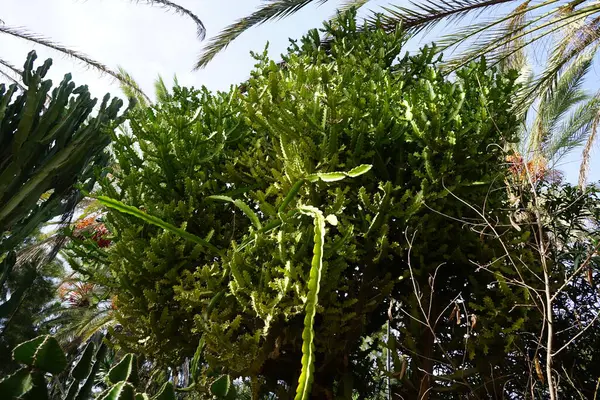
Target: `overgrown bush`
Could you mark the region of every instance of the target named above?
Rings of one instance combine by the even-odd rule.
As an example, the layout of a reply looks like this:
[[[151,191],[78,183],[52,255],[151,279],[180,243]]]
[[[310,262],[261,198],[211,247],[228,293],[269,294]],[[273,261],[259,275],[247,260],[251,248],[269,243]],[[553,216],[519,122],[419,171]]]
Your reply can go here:
[[[523,289],[502,285],[489,288],[494,274],[475,273],[478,263],[506,269],[505,249],[482,230],[472,229],[482,218],[505,220],[500,211],[506,202],[503,144],[515,140],[516,121],[510,111],[515,76],[491,73],[483,62],[468,66],[449,79],[440,72],[433,49],[426,47],[412,56],[400,56],[406,37],[401,33],[358,29],[351,13],[323,30],[333,40],[324,47],[316,30],[290,46],[280,65],[259,54],[249,82],[222,94],[176,86],[155,106],[139,109],[131,120],[129,133],[115,137],[116,166],[102,183],[102,193],[131,207],[113,202],[105,223],[114,236],[109,266],[118,283],[118,317],[125,330],[118,336],[125,347],[172,366],[193,355],[201,338],[202,374],[207,382],[222,373],[252,379],[254,391],[277,393],[278,398],[305,397],[366,396],[376,391],[375,363],[365,358],[369,352],[382,350],[379,341],[362,342],[393,316],[397,334],[394,390],[408,398],[422,398],[457,385],[458,391],[480,393],[502,387],[502,378],[486,384],[495,372],[489,365],[505,365],[505,353],[514,350],[518,337],[512,333],[528,319],[527,308],[507,311],[523,298]],[[437,340],[424,322],[418,299],[429,308],[431,315],[454,315],[455,321],[435,321]],[[504,238],[526,253],[519,234],[507,229]],[[390,298],[409,314],[389,306]],[[472,361],[475,354],[489,354],[486,359]],[[439,381],[430,379],[435,366]]]

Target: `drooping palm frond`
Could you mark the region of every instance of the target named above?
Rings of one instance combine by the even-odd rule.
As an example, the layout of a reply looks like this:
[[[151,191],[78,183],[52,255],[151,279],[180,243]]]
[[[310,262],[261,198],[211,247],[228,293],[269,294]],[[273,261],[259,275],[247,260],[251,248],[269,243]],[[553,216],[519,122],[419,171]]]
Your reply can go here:
[[[193,20],[197,27],[197,35],[200,40],[204,40],[206,34],[206,30],[205,26],[202,21],[198,16],[188,9],[176,3],[166,0],[130,0],[139,3],[145,3],[151,5],[156,5],[168,10],[171,10],[181,15],[189,17]]]
[[[600,107],[600,97],[596,96],[582,104],[577,105],[568,118],[561,123],[555,130],[556,133],[547,144],[544,150],[545,155],[556,163],[571,151],[581,146],[591,138],[593,143],[592,132],[592,128]]]
[[[163,79],[160,75],[159,75],[154,84],[155,88],[155,95],[158,102],[164,102],[168,100],[169,96],[169,92]]]
[[[42,316],[41,321],[44,325],[50,327],[53,334],[61,343],[69,343],[73,342],[80,343],[84,342],[100,330],[115,322],[113,309],[107,308],[88,308],[56,307],[49,310],[46,315]]]
[[[580,170],[579,179],[578,183],[581,188],[585,187],[589,170],[589,165],[591,154],[592,147],[596,140],[598,128],[598,124],[600,123],[600,106],[596,111],[591,127],[591,131],[588,137],[583,150],[582,155],[582,161],[580,166]]]
[[[15,84],[24,92],[25,88],[20,81],[16,77],[22,76],[23,72],[14,66],[10,63],[0,58],[0,75],[2,76],[10,82]]]
[[[591,66],[595,51],[582,54],[559,75],[552,91],[548,90],[540,94],[540,100],[528,144],[530,153],[541,155],[543,147],[557,135],[562,133],[556,132],[556,128],[565,115],[576,105],[582,102],[588,98],[585,92],[582,88],[584,78]],[[546,158],[550,158],[546,153]]]
[[[142,91],[139,85],[129,73],[122,67],[118,67],[119,73],[124,79],[124,82],[121,82],[120,88],[125,95],[129,98],[135,99],[140,106],[146,107],[151,101],[149,97]]]
[[[34,33],[22,28],[12,27],[5,25],[0,25],[0,32],[20,39],[35,43],[54,50],[62,54],[80,61],[85,65],[92,67],[102,73],[110,76],[123,84],[130,84],[126,77],[115,71],[104,64],[82,53],[69,48],[41,35]],[[145,96],[139,87],[132,87],[133,90],[140,91]]]
[[[325,4],[328,0],[266,0],[264,5],[259,8],[249,16],[239,19],[224,29],[207,44],[195,66],[196,69],[206,66],[217,54],[223,50],[234,40],[251,27],[262,24],[271,20],[281,19],[291,15],[313,2],[320,4]]]
[[[398,6],[386,7],[383,8],[385,12],[382,18],[382,26],[391,32],[401,26],[405,30],[410,33],[417,33],[423,30],[431,28],[438,23],[444,21],[457,23],[463,18],[468,15],[472,15],[476,16],[493,7],[516,1],[514,0],[449,0],[436,2],[427,0],[421,3],[411,3],[411,7]],[[373,18],[372,22],[376,22]]]
[[[500,64],[501,69],[506,70],[515,69],[513,70],[521,71],[527,64],[527,56],[522,46],[523,44],[523,38],[517,37],[520,32],[522,32],[526,25],[529,8],[530,0],[527,0],[516,8],[509,16],[510,18],[505,24],[510,35],[514,36],[513,40],[509,41],[500,51],[510,55],[504,58]],[[515,51],[514,49],[520,49]]]

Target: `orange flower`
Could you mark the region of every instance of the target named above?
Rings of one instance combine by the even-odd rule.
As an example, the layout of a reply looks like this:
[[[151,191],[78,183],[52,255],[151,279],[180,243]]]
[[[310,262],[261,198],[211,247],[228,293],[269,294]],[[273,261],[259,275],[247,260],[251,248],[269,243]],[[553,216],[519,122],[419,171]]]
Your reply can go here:
[[[519,153],[515,153],[506,157],[506,161],[510,164],[509,169],[514,178],[522,182],[527,182],[530,178],[534,182],[542,181],[548,173],[547,162],[543,157],[539,156],[527,162],[525,162],[523,158]]]

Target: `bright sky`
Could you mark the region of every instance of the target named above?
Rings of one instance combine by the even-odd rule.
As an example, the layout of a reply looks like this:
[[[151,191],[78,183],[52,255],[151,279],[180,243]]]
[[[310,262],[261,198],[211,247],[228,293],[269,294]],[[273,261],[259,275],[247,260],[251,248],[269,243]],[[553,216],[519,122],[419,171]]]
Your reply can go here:
[[[246,79],[254,63],[249,51],[261,51],[268,40],[271,57],[277,58],[288,47],[288,37],[299,38],[309,29],[320,26],[321,21],[333,15],[335,7],[341,1],[330,1],[319,7],[309,6],[287,19],[253,28],[237,40],[225,51],[219,55],[204,70],[192,71],[193,66],[204,44],[196,39],[196,26],[190,19],[163,9],[128,0],[1,0],[0,18],[6,25],[24,27],[66,46],[82,52],[114,69],[120,66],[130,73],[148,94],[152,94],[154,80],[160,74],[169,86],[175,73],[182,85],[199,87],[204,85],[211,89],[225,89]],[[102,97],[107,91],[119,96],[119,86],[109,77],[100,75],[95,71],[60,54],[38,45],[5,35],[0,35],[1,58],[19,67],[23,65],[27,53],[32,49],[36,49],[40,61],[52,56],[54,63],[49,75],[57,83],[66,72],[72,72],[75,83],[88,85],[95,96]],[[260,0],[176,0],[201,18],[207,29],[207,38],[217,34],[220,30],[235,20],[251,13],[260,4]],[[562,166],[569,181],[576,183],[578,150]],[[600,179],[600,161],[592,161],[591,182]],[[371,1],[371,9],[389,2]],[[410,47],[415,48],[420,44],[412,42]],[[435,33],[426,40],[434,40]]]

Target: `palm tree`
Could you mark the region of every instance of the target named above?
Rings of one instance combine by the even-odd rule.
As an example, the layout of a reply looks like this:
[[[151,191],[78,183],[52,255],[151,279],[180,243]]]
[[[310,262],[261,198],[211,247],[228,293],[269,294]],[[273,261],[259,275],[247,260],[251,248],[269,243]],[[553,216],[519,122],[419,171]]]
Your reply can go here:
[[[44,46],[57,52],[66,55],[95,69],[101,73],[108,75],[122,83],[128,85],[143,95],[143,92],[135,85],[120,70],[115,70],[83,53],[74,50],[68,47],[56,42],[49,38],[20,27],[14,27],[6,25],[0,18],[0,33],[21,39],[25,41]],[[198,38],[203,41],[206,31],[204,24],[198,16],[188,9],[168,0],[145,0],[140,3],[158,6],[191,19],[196,25]],[[0,53],[0,77],[18,85],[22,89],[21,81],[22,71],[9,60],[5,60]]]
[[[535,114],[536,104],[543,108],[535,118],[537,123],[525,132],[530,150],[537,154],[551,149],[557,154],[572,149],[574,144],[585,144],[580,169],[580,185],[585,185],[591,148],[596,138],[596,129],[600,120],[600,108],[597,99],[589,101],[585,106],[580,104],[583,100],[581,91],[567,92],[570,97],[562,98],[559,81],[563,76],[563,82],[569,81],[567,70],[583,72],[582,76],[576,80],[579,86],[590,67],[580,68],[585,58],[592,60],[600,43],[600,3],[592,0],[542,0],[538,2],[527,0],[458,0],[434,1],[422,0],[411,7],[392,5],[374,10],[373,14],[367,19],[364,29],[369,29],[380,23],[387,31],[392,32],[401,27],[410,34],[416,34],[430,29],[440,22],[457,22],[467,16],[478,16],[479,22],[458,28],[448,35],[444,35],[438,43],[438,50],[442,52],[452,50],[455,54],[444,64],[448,74],[485,55],[490,66],[520,69],[525,66],[524,58],[527,50],[543,47],[549,48],[542,57],[547,59],[542,71],[527,81],[521,91],[515,109],[526,121],[528,112]],[[264,0],[264,4],[253,13],[232,23],[209,41],[195,67],[202,68],[239,36],[252,27],[273,20],[285,18],[311,4],[321,5],[331,0]],[[352,7],[360,8],[370,3],[369,0],[348,0],[339,2],[339,12]],[[561,122],[571,112],[574,132]],[[494,10],[494,18],[483,18],[481,13]],[[579,135],[576,141],[563,141],[571,135]],[[575,129],[583,118],[588,122],[578,126],[584,130]],[[558,118],[549,118],[553,112],[558,112]],[[576,105],[582,106],[574,110],[570,108]],[[530,146],[539,146],[536,151]],[[563,150],[555,147],[566,146]]]

